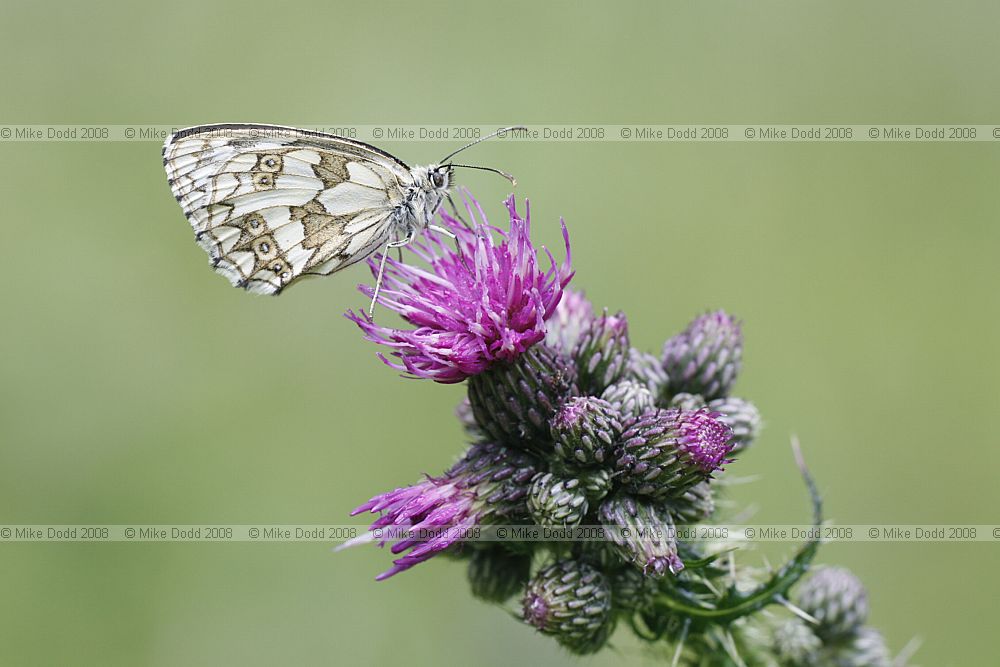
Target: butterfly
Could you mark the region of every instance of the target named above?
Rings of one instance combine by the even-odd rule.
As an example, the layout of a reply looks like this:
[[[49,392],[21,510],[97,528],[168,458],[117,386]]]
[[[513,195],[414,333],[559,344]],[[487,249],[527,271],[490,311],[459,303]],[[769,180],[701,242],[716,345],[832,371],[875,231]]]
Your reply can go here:
[[[336,135],[281,126],[249,124],[217,124],[186,128],[168,136],[163,148],[163,162],[171,190],[193,228],[197,243],[207,251],[214,268],[234,285],[251,292],[275,295],[306,277],[333,274],[382,250],[382,257],[369,314],[373,311],[388,251],[409,244],[418,233],[428,228],[452,235],[431,222],[445,201],[451,202],[450,191],[455,166],[492,171],[517,184],[511,175],[494,168],[450,163],[451,157],[479,142],[521,127],[504,128],[461,147],[435,164],[411,167],[392,155],[360,141]]]

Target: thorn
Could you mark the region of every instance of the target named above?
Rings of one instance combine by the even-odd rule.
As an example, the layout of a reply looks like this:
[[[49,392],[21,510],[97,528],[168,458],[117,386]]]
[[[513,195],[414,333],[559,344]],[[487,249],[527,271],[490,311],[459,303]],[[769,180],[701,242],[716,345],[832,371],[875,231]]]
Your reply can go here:
[[[686,640],[690,625],[691,619],[686,617],[684,623],[678,643],[673,656],[670,667],[678,667],[680,658],[684,644]]]
[[[909,661],[922,645],[923,639],[918,636],[914,636],[904,647],[899,653],[893,661],[893,667],[905,667]]]
[[[723,643],[727,653],[739,667],[747,667],[741,656],[739,654],[734,637],[727,628],[722,634],[723,638]]]
[[[779,595],[774,599],[795,615],[807,622],[813,625],[819,625],[819,621],[811,615],[806,612],[782,596]]]

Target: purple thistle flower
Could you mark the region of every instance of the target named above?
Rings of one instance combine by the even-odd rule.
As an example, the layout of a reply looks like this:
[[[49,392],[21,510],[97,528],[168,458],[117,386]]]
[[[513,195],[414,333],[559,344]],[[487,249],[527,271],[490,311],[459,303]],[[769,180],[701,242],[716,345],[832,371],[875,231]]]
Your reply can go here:
[[[512,522],[528,518],[526,495],[537,468],[534,459],[528,455],[493,443],[478,443],[470,446],[463,457],[441,477],[429,477],[416,484],[375,496],[352,511],[351,516],[364,512],[381,513],[371,524],[369,533],[346,543],[344,547],[375,539],[383,547],[389,539],[380,538],[379,530],[390,527],[402,529],[403,537],[390,548],[394,554],[410,551],[394,561],[394,566],[375,579],[383,580],[430,558],[461,540],[469,529],[496,519]]]
[[[392,568],[376,577],[376,581],[381,581],[428,559],[447,548],[457,540],[463,528],[471,528],[478,522],[472,512],[475,496],[463,491],[457,485],[429,477],[415,485],[401,488],[375,497],[352,511],[351,516],[367,511],[383,513],[369,526],[372,532],[388,527],[407,528],[411,534],[435,535],[430,539],[420,540],[414,537],[397,541],[390,549],[395,555],[413,547],[409,553],[395,560]],[[384,546],[387,540],[379,540],[380,546]]]
[[[434,232],[426,231],[424,239],[410,244],[407,249],[430,266],[423,268],[388,258],[378,303],[394,311],[415,328],[402,330],[378,325],[364,313],[349,312],[345,314],[363,330],[366,339],[390,348],[398,363],[379,355],[386,364],[413,377],[428,378],[443,383],[456,383],[486,370],[497,360],[513,360],[545,337],[545,321],[554,313],[573,274],[570,265],[570,244],[565,222],[561,222],[567,259],[559,267],[551,253],[543,247],[551,266],[546,272],[539,267],[538,254],[530,239],[530,206],[523,217],[518,214],[512,195],[506,201],[510,222],[506,232],[489,225],[479,203],[472,199],[475,208],[466,204],[474,226],[470,229],[446,213],[440,212],[441,225],[457,237],[453,249],[451,241]],[[368,260],[373,276],[377,276],[379,255]],[[363,285],[358,288],[371,297],[374,287]]]

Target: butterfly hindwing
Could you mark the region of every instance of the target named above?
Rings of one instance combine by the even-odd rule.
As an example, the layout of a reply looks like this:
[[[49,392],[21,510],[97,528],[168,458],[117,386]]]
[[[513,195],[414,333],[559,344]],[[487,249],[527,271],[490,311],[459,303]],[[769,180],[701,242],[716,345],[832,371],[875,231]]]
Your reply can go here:
[[[327,275],[369,256],[393,237],[396,210],[411,179],[409,168],[399,160],[371,146],[340,137],[273,126],[243,125],[219,125],[191,128],[172,135],[164,145],[164,163],[170,186],[217,271],[234,284],[256,292],[275,294],[305,275]]]

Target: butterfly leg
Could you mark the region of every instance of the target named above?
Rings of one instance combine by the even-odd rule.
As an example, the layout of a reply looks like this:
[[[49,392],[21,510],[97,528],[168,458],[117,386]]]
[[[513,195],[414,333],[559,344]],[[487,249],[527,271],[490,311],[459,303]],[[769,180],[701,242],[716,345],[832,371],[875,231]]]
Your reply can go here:
[[[471,273],[471,269],[467,262],[460,242],[457,235],[447,229],[436,225],[432,224],[427,227],[432,230],[443,234],[449,237],[455,241],[456,252],[465,268]]]
[[[459,220],[465,227],[471,231],[472,229],[471,225],[465,220],[459,211],[450,193],[450,192],[445,194],[455,218]]]
[[[381,288],[387,257],[391,248],[401,248],[411,242],[415,236],[415,232],[413,228],[409,227],[405,236],[402,240],[390,241],[386,246],[381,256],[378,273],[372,299],[370,305],[368,312],[369,318],[373,317],[374,308]]]

